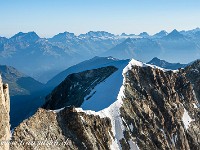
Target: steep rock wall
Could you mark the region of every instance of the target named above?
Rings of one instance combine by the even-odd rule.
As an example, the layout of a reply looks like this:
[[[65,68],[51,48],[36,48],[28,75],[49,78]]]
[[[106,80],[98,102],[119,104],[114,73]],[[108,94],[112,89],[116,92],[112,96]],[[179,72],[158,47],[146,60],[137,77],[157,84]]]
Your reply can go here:
[[[0,74],[0,149],[3,150],[7,150],[9,149],[9,145],[8,141],[10,140],[10,118],[9,114],[10,110],[10,104],[9,89],[8,84],[3,84],[2,79]]]
[[[126,73],[125,92],[125,96],[121,110],[121,116],[124,121],[125,130],[124,132],[125,138],[120,141],[125,147],[129,147],[128,141],[132,139],[136,142],[141,149],[149,150],[150,149],[170,149],[174,150],[176,149],[187,150],[191,149],[198,150],[200,146],[200,134],[199,110],[196,106],[197,102],[193,88],[192,84],[187,80],[186,75],[183,71],[175,72],[175,73],[171,71],[165,72],[159,69],[154,69],[151,67],[141,67],[135,66]]]

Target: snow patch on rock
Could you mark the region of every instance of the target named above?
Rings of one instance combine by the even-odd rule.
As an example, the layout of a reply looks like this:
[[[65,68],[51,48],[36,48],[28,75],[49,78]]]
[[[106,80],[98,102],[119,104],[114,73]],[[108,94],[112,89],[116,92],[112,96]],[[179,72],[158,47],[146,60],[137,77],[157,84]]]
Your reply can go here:
[[[198,108],[196,104],[194,102],[193,105],[195,109]]]
[[[131,123],[129,126],[130,131],[133,131],[133,125]]]
[[[191,122],[195,120],[191,119],[189,115],[188,114],[187,110],[184,108],[184,113],[182,119],[183,122],[186,129],[187,130],[188,129]]]
[[[139,147],[131,140],[128,141],[128,142],[130,146],[130,150],[139,150]]]

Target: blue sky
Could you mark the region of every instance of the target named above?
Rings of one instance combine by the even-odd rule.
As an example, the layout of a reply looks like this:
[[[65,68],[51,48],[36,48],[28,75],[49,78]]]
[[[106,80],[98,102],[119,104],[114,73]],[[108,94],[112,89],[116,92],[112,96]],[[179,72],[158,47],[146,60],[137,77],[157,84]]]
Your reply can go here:
[[[200,0],[126,0],[0,0],[0,36],[4,36],[8,37],[20,31],[24,32],[33,31],[37,32],[42,37],[50,37],[58,33],[66,31],[73,32],[76,34],[85,33],[92,30],[95,31],[103,30],[117,34],[121,34],[122,32],[129,33],[135,33],[137,34],[143,31],[153,34],[163,29],[169,32],[174,29],[183,30],[194,29],[192,28],[200,27]]]

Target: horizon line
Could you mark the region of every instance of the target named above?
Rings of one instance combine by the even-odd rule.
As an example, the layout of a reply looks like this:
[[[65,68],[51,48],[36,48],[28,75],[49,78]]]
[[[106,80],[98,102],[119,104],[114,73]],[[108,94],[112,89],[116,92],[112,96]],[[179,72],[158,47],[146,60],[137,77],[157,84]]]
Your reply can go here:
[[[168,29],[168,31],[164,29],[159,31],[152,34],[150,34],[146,31],[141,32],[138,34],[133,33],[129,33],[123,32],[119,34],[114,33],[104,30],[92,30],[85,32],[77,34],[74,32],[66,31],[62,32],[58,32],[57,34],[49,35],[48,34],[44,35],[39,33],[38,35],[38,32],[33,30],[31,32],[31,30],[27,32],[28,31],[20,31],[14,34],[8,36],[7,34],[7,36],[3,35],[4,36],[0,35],[0,37],[8,38],[7,39],[11,38],[16,35],[20,33],[25,33],[25,34],[33,32],[37,34],[40,38],[51,38],[61,33],[65,33],[65,32],[74,34],[77,37],[83,34],[86,34],[90,32],[106,32],[112,34],[116,35],[114,36],[119,36],[123,34],[131,35],[132,34],[138,36],[140,36],[138,35],[145,32],[148,33],[149,36],[152,36],[162,31],[166,31],[167,33],[171,33],[172,31],[177,30],[178,32],[187,31],[198,29],[200,29],[199,27],[197,27],[195,28],[186,30],[182,29],[183,30],[178,30],[175,28],[169,31]]]

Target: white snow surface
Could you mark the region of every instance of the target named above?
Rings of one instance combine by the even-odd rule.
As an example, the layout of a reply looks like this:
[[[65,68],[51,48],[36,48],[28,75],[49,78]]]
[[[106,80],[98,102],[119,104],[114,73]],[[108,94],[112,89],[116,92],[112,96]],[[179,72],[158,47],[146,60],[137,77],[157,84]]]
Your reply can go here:
[[[120,116],[120,112],[119,110],[123,102],[122,103],[122,99],[124,96],[124,86],[122,85],[120,89],[120,91],[117,97],[117,101],[116,101],[112,104],[109,107],[97,112],[90,110],[84,110],[81,108],[76,108],[77,112],[85,112],[87,114],[91,115],[91,114],[95,115],[99,115],[102,118],[109,117],[111,121],[112,127],[112,133],[114,134],[114,138],[111,147],[112,150],[117,150],[122,149],[119,140],[123,138],[124,138],[123,132],[125,128],[124,127],[122,120]]]
[[[195,109],[198,108],[196,104],[194,102],[193,105]]]
[[[132,132],[133,130],[133,125],[131,124],[130,123],[129,128]]]
[[[84,102],[81,107],[82,108],[85,110],[89,110],[98,111],[102,110],[108,107],[116,101],[118,93],[119,93],[123,80],[122,72],[123,70],[130,60],[125,60],[121,61],[118,61],[111,64],[119,69],[115,72],[103,82],[102,82],[95,87],[90,93],[91,94],[87,95],[84,99]],[[89,100],[86,100],[87,99]]]
[[[183,122],[186,129],[187,130],[191,122],[195,120],[191,119],[189,115],[188,114],[187,110],[184,108],[184,113],[182,119]]]
[[[146,67],[151,67],[155,69],[156,69],[156,68],[161,70],[164,71],[169,71],[169,69],[166,69],[159,67],[158,66],[149,64],[143,63],[134,59],[133,58],[125,68],[124,67],[123,73],[125,73],[129,70],[131,70],[133,66]]]
[[[65,107],[62,108],[54,110],[50,110],[48,111],[53,111],[54,113],[58,113],[64,109]]]
[[[120,110],[119,110],[123,103],[123,98],[125,97],[124,93],[125,87],[124,88],[125,80],[125,76],[128,70],[131,70],[134,65],[144,67],[148,66],[155,67],[152,65],[148,65],[138,61],[132,59],[125,68],[121,66],[117,72],[116,72],[104,82],[96,86],[94,90],[90,92],[92,93],[92,98],[87,101],[83,103],[82,108],[77,108],[75,109],[79,112],[84,112],[87,114],[91,115],[91,114],[95,115],[99,115],[101,118],[108,117],[110,118],[112,126],[112,133],[114,134],[114,138],[111,147],[111,149],[115,150],[122,149],[121,145],[119,141],[120,140],[124,137],[123,132],[125,129],[122,119],[120,116]],[[91,107],[91,108],[101,103],[105,103],[105,100],[109,102],[110,97],[112,97],[112,101],[111,99],[112,104],[106,108],[103,109],[97,112],[91,109],[89,110],[83,110],[87,105]],[[139,150],[138,145],[131,141],[129,142],[132,150]],[[113,90],[116,90],[116,85],[122,85],[118,93],[118,95],[116,98],[116,91],[113,92],[112,89],[113,87]],[[97,93],[93,94],[95,90],[96,92]],[[123,79],[122,77],[123,74]]]
[[[133,150],[139,150],[139,147],[131,140],[128,141],[128,142],[130,146],[130,149]]]

